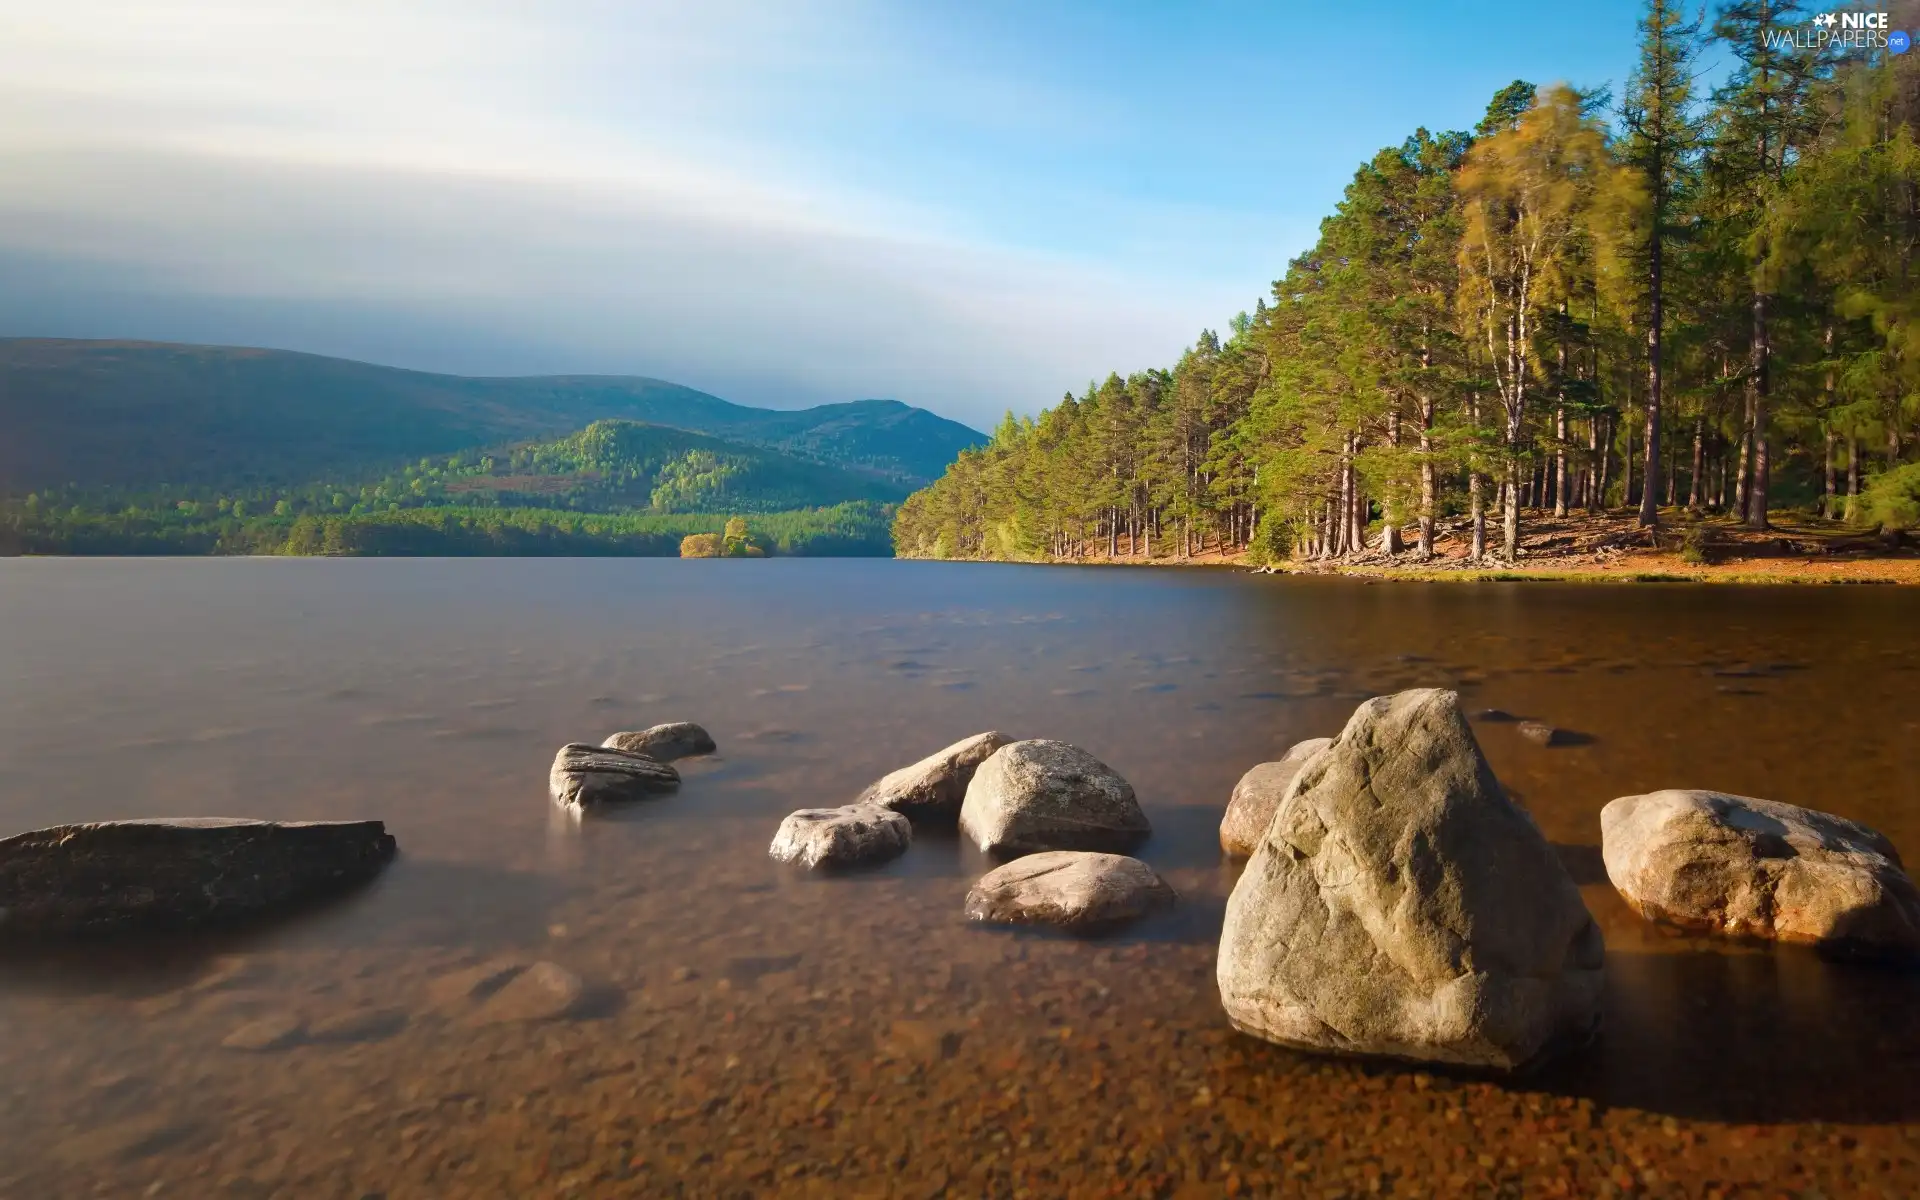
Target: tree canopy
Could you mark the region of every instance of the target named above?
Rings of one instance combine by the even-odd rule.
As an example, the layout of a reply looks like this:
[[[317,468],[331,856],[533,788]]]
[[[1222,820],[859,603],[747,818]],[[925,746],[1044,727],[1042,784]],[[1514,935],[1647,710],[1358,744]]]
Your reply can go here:
[[[1419,130],[1363,162],[1314,243],[1224,335],[1205,329],[1171,366],[1109,376],[1029,418],[1008,413],[988,445],[962,453],[940,480],[903,503],[893,529],[899,554],[1002,559],[1186,556],[1213,551],[1324,557],[1433,552],[1435,525],[1450,520],[1471,530],[1472,558],[1516,558],[1526,512],[1623,509],[1654,526],[1679,507],[1764,529],[1780,504],[1836,520],[1900,527],[1920,520],[1920,294],[1912,261],[1920,233],[1920,55],[1812,50],[1776,34],[1807,19],[1791,2],[1732,0],[1704,28],[1671,0],[1650,0],[1639,24],[1640,57],[1621,94],[1517,81],[1499,90],[1472,132]],[[1708,38],[1730,51],[1733,68],[1710,94],[1699,85],[1697,60]]]

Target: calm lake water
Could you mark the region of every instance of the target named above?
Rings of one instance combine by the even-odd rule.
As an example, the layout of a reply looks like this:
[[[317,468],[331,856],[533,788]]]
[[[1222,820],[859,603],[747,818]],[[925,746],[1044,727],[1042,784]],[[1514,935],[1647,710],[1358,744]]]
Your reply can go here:
[[[1136,1195],[1910,1195],[1920,1192],[1920,976],[1654,934],[1614,896],[1599,865],[1597,812],[1611,797],[1669,786],[1703,786],[1819,807],[1869,822],[1920,856],[1920,593],[1887,588],[1361,584],[1200,571],[1086,570],[868,561],[13,560],[0,563],[0,830],[148,814],[385,819],[402,854],[374,887],[297,920],[235,934],[0,955],[0,1196],[233,1197]],[[1609,940],[1606,1032],[1589,1052],[1510,1083],[1311,1058],[1232,1034],[1212,988],[1213,943],[1234,871],[1217,852],[1216,824],[1236,778],[1301,738],[1335,733],[1361,698],[1423,684],[1577,732],[1576,744],[1543,750],[1500,724],[1478,728],[1487,757],[1564,855]],[[883,772],[987,728],[1080,743],[1132,780],[1157,831],[1140,852],[1183,894],[1176,911],[1113,938],[1080,941],[969,928],[961,898],[987,863],[953,838],[922,833],[906,856],[877,871],[821,879],[771,862],[765,846],[789,809],[844,803]],[[677,718],[705,723],[722,753],[684,763],[681,793],[577,825],[556,817],[545,790],[557,746]],[[594,1000],[577,1020],[479,1026],[435,993],[448,974],[497,957],[558,963],[588,980]],[[262,1054],[221,1047],[238,1026],[283,1015],[337,1035]]]

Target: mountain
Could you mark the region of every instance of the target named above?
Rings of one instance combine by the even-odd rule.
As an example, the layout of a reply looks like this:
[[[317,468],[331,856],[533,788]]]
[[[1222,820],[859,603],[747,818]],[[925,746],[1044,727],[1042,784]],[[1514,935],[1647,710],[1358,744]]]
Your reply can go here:
[[[784,452],[675,428],[621,420],[598,421],[574,435],[553,442],[525,444],[495,455],[469,451],[447,459],[408,466],[402,474],[372,483],[382,494],[436,506],[486,502],[496,506],[559,507],[578,512],[728,513],[771,513],[857,502],[898,503],[910,492],[910,485],[862,471],[806,460]]]
[[[143,342],[0,338],[0,495],[65,484],[138,488],[161,484],[299,484],[319,478],[366,474],[372,469],[429,456],[557,438],[604,419],[638,421],[716,436],[913,487],[937,477],[962,449],[987,439],[970,428],[894,400],[869,400],[788,411],[751,408],[665,381],[629,376],[468,377],[413,371],[288,351]]]

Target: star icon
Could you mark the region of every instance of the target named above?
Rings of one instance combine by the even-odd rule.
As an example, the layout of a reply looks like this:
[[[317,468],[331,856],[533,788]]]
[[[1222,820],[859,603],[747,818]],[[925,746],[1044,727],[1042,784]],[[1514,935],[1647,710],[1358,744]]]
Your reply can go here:
[[[1830,13],[1821,13],[1813,18],[1812,23],[1817,26],[1824,27],[1831,26],[1835,21],[1835,14]]]

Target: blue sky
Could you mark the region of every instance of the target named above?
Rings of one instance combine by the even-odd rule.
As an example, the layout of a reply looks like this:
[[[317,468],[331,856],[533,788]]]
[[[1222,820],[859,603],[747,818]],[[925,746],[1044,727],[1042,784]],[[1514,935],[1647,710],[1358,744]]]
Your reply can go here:
[[[893,3],[719,0],[683,5],[533,0],[0,0],[0,335],[135,337],[269,345],[466,373],[625,372],[665,377],[748,403],[783,407],[872,396],[893,396],[984,427],[1006,408],[1030,412],[1096,376],[1169,363],[1196,333],[1251,305],[1311,237],[1359,161],[1418,127],[1471,127],[1496,89],[1515,78],[1620,84],[1631,66],[1637,5],[1620,0],[1559,4]]]

